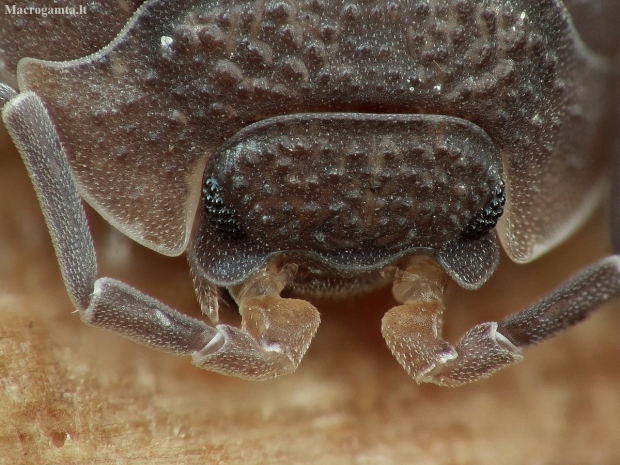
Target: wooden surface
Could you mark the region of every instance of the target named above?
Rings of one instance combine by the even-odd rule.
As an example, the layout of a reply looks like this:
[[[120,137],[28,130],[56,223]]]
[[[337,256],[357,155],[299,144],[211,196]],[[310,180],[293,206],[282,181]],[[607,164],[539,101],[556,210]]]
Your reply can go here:
[[[383,464],[620,464],[620,305],[609,306],[578,328],[526,353],[526,361],[472,386],[454,389],[415,385],[390,355],[380,336],[380,318],[392,303],[388,290],[354,300],[318,302],[323,321],[319,333],[296,374],[276,381],[256,383],[222,377],[193,368],[190,361],[143,348],[112,334],[82,325],[66,296],[39,209],[21,163],[1,133],[0,168],[0,430],[0,464],[40,464]],[[513,313],[582,267],[607,253],[604,215],[600,212],[576,238],[534,264],[517,267],[503,255],[499,273],[479,292],[452,289],[445,324],[447,337],[454,342],[471,325]],[[102,275],[118,277],[190,315],[199,316],[184,259],[165,258],[129,243],[92,215]]]

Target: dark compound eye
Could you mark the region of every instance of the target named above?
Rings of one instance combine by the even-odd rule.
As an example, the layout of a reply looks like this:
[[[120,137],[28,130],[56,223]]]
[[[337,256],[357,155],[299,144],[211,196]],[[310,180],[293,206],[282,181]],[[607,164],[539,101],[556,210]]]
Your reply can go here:
[[[482,237],[495,227],[499,219],[503,213],[503,208],[505,204],[505,196],[504,183],[502,182],[495,188],[493,198],[486,207],[478,211],[471,221],[462,232],[462,238],[465,240],[476,240]]]
[[[205,210],[210,220],[211,224],[217,232],[229,239],[235,240],[242,239],[245,235],[241,224],[237,221],[235,210],[227,207],[221,193],[221,189],[215,178],[207,178],[204,183],[203,188],[203,198]]]

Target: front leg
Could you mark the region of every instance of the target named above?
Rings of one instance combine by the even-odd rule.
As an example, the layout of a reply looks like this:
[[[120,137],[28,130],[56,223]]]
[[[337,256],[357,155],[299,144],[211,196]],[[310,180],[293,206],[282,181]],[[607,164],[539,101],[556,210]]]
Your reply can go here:
[[[101,278],[96,281],[91,303],[87,309],[79,311],[83,321],[91,325],[111,330],[144,345],[178,355],[191,355],[195,365],[207,370],[251,380],[264,380],[291,373],[296,369],[318,328],[320,319],[318,311],[306,301],[295,299],[284,299],[278,295],[294,275],[294,266],[288,265],[281,270],[271,267],[254,275],[245,283],[234,288],[232,292],[239,305],[242,318],[241,329],[226,325],[218,325],[213,328],[198,320],[185,316],[123,283],[109,278]]]
[[[523,359],[520,349],[537,344],[565,330],[588,317],[592,311],[620,295],[620,256],[611,256],[595,264],[565,283],[534,305],[501,321],[479,324],[467,332],[455,347],[441,339],[441,326],[443,309],[442,296],[446,278],[437,265],[429,261],[409,268],[408,272],[394,271],[394,296],[404,304],[389,310],[383,320],[382,331],[387,344],[399,362],[417,382],[427,382],[447,386],[457,386],[490,376],[493,372]]]
[[[259,273],[246,283],[233,290],[243,316],[242,329],[221,325],[213,328],[201,321],[188,317],[123,283],[109,278],[96,279],[97,269],[95,252],[82,204],[65,154],[52,123],[41,101],[34,93],[26,92],[13,98],[3,107],[3,120],[24,161],[40,202],[67,290],[83,321],[88,324],[113,331],[142,344],[178,355],[191,355],[199,367],[248,379],[266,379],[292,372],[300,361],[318,327],[319,317],[315,308],[305,301],[280,298],[279,293],[292,277],[293,269],[287,266],[281,271],[270,269]],[[7,87],[6,98],[14,96]],[[217,307],[211,316],[217,315]]]

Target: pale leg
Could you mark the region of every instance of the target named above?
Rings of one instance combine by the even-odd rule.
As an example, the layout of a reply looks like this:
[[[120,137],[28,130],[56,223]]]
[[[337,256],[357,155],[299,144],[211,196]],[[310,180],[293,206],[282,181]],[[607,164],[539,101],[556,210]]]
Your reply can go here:
[[[214,351],[213,343],[194,356],[194,364],[212,371],[255,379],[266,379],[293,372],[300,362],[318,328],[320,317],[318,311],[306,301],[297,299],[283,299],[279,294],[284,287],[294,277],[295,267],[287,264],[280,272],[274,267],[258,273],[243,284],[230,290],[237,303],[242,317],[242,329],[220,324],[216,328],[221,332],[218,349]]]
[[[383,320],[382,331],[389,348],[408,373],[418,382],[428,382],[446,386],[457,386],[487,377],[503,367],[522,360],[521,349],[536,344],[561,332],[581,321],[603,304],[620,295],[620,256],[611,256],[583,271],[534,305],[501,321],[480,324],[468,331],[454,348],[441,338],[441,329],[443,308],[442,297],[445,279],[437,265],[429,261],[411,268],[406,272],[397,272],[394,276],[394,296],[403,304],[388,311]]]

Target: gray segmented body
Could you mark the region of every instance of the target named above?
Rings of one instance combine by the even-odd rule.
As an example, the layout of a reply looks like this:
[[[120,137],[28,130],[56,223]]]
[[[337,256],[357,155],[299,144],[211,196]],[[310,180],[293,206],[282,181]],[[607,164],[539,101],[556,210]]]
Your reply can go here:
[[[202,169],[216,149],[245,126],[259,120],[294,113],[319,112],[447,115],[461,118],[480,126],[492,138],[504,161],[508,201],[503,239],[511,258],[522,262],[533,258],[544,245],[559,239],[576,210],[586,208],[602,176],[603,156],[598,144],[610,80],[606,62],[583,48],[562,5],[555,1],[485,1],[461,0],[448,2],[406,1],[226,1],[148,1],[112,45],[89,58],[59,65],[30,61],[22,66],[23,82],[46,100],[59,130],[85,198],[118,227],[138,241],[167,254],[178,254],[185,248],[199,194]],[[94,154],[110,153],[105,160]],[[158,190],[144,189],[157,183]]]

